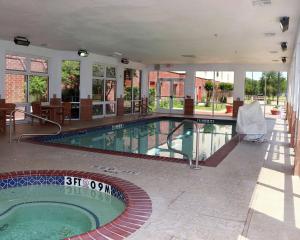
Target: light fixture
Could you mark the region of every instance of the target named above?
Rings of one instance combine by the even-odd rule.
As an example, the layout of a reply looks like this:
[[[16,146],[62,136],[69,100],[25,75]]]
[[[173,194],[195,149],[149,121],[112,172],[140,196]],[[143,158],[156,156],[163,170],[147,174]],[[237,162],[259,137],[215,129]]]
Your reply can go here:
[[[16,36],[14,39],[14,43],[17,45],[28,46],[30,45],[30,41],[25,37],[20,36]]]
[[[82,57],[87,57],[89,55],[88,51],[84,49],[80,49],[79,51],[78,49],[78,55]]]
[[[281,61],[282,59],[282,63],[286,63],[287,59],[286,57],[282,57]]]
[[[289,26],[289,17],[285,16],[283,17],[281,17],[280,20],[280,25],[282,32],[284,32],[288,30]]]
[[[129,60],[126,58],[122,58],[121,61],[121,63],[125,64],[129,64]]]
[[[282,51],[286,51],[287,49],[287,42],[281,42],[281,45]]]

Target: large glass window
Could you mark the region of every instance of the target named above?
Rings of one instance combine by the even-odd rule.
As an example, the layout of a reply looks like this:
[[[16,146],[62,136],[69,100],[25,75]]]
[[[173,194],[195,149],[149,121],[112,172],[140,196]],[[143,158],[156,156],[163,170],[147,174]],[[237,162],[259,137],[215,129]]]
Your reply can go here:
[[[116,83],[117,85],[116,78],[116,67],[107,66],[100,64],[93,64],[92,71],[92,84],[93,82],[92,88],[93,110],[93,118],[101,117],[105,115],[111,115],[116,113]]]
[[[287,82],[287,72],[279,72],[272,71],[268,72],[246,72],[245,85],[245,103],[250,103],[254,101],[258,101],[259,102],[266,117],[276,117],[280,115],[280,113],[284,113],[285,104],[286,100]]]
[[[141,72],[140,70],[130,69],[125,69],[124,72],[124,112],[127,113],[134,113],[139,112],[140,109],[139,109],[141,97],[141,90],[140,92],[141,84]]]
[[[232,116],[233,106],[233,95],[232,97],[234,86],[234,71],[197,71],[195,78],[195,113],[199,114],[208,115],[215,115]]]
[[[153,111],[156,110],[162,112],[169,112],[178,113],[183,112],[184,100],[184,80],[186,76],[186,71],[154,71],[149,73],[149,106]]]
[[[80,63],[79,61],[69,60],[65,60],[63,61],[62,62],[62,86],[61,84],[62,90],[62,101],[67,102],[71,102],[72,109],[71,110],[71,117],[74,119],[79,119],[80,99]]]
[[[5,96],[6,102],[11,103],[15,103],[18,109],[30,111],[30,103],[34,101],[41,101],[46,102],[49,100],[48,93],[48,78],[48,60],[40,57],[30,57],[14,55],[6,54],[6,63],[5,86]],[[15,117],[19,120],[24,119],[25,116],[23,114],[17,113]]]

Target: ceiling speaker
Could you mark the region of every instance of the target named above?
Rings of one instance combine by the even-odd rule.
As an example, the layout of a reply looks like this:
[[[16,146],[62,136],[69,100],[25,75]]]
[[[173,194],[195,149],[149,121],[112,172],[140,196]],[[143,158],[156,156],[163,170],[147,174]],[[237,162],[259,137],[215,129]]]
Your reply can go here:
[[[160,69],[160,64],[155,64],[154,66],[154,70],[159,71]]]

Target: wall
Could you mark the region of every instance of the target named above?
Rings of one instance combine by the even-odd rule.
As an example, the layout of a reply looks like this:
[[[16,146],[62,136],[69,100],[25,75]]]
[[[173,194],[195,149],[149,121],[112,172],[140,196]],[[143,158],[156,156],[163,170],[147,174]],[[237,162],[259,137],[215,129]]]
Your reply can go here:
[[[300,27],[299,25],[297,39],[294,48],[294,53],[292,58],[290,67],[289,71],[288,94],[288,107],[287,118],[289,125],[289,130],[291,137],[290,145],[295,148],[294,169],[294,175],[300,176]]]
[[[99,63],[114,66],[117,68],[117,78],[118,84],[117,93],[117,97],[122,94],[123,80],[123,73],[124,67],[128,68],[141,69],[141,70],[145,69],[145,65],[140,63],[132,62],[126,65],[120,63],[120,61],[116,58],[95,54],[91,53],[87,58],[79,57],[76,51],[63,51],[34,46],[30,46],[28,47],[15,45],[13,42],[8,41],[0,40],[0,92],[1,96],[4,96],[5,88],[5,54],[10,53],[14,53],[20,55],[45,57],[48,58],[49,86],[49,94],[51,98],[55,93],[59,98],[61,95],[61,66],[62,60],[76,60],[81,62],[80,71],[80,98],[87,98],[88,95],[92,96],[92,63]],[[147,87],[142,85],[142,89],[147,89]],[[147,85],[148,81],[143,81]]]

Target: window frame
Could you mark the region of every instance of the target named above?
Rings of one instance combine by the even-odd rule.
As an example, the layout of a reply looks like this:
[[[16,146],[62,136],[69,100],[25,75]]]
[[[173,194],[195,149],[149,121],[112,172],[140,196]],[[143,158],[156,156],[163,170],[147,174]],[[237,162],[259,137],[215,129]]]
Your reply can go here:
[[[47,57],[35,55],[18,53],[16,52],[5,52],[4,58],[5,64],[5,70],[4,72],[5,76],[9,74],[14,75],[23,75],[25,79],[26,88],[25,97],[26,101],[24,102],[17,103],[15,104],[27,105],[31,103],[29,101],[30,97],[29,89],[30,81],[30,77],[35,76],[46,77],[47,79],[47,102],[49,102],[49,73],[49,58]],[[8,69],[7,70],[6,63],[7,56],[15,56],[25,58],[24,62],[25,66],[25,71],[22,70]],[[42,59],[46,61],[47,65],[47,72],[39,72],[31,71],[31,59]]]
[[[117,91],[117,83],[118,85],[117,78],[117,66],[115,65],[106,64],[99,62],[93,62],[92,65],[91,69],[92,73],[92,103],[93,107],[96,105],[102,105],[102,114],[96,115],[93,114],[92,117],[93,119],[102,118],[106,116],[115,116],[117,107],[116,105],[117,101],[116,100],[116,95],[114,101],[107,101],[105,97],[106,91],[106,82],[109,81],[115,81],[115,91]],[[103,82],[103,101],[98,99],[94,99],[93,86],[94,80],[102,80]],[[94,65],[100,65],[104,66],[104,75],[103,77],[95,76],[93,75],[93,71]],[[115,68],[115,78],[107,77],[107,68]],[[113,104],[114,106],[114,113],[107,113],[106,108],[107,104],[108,106],[109,104]]]

